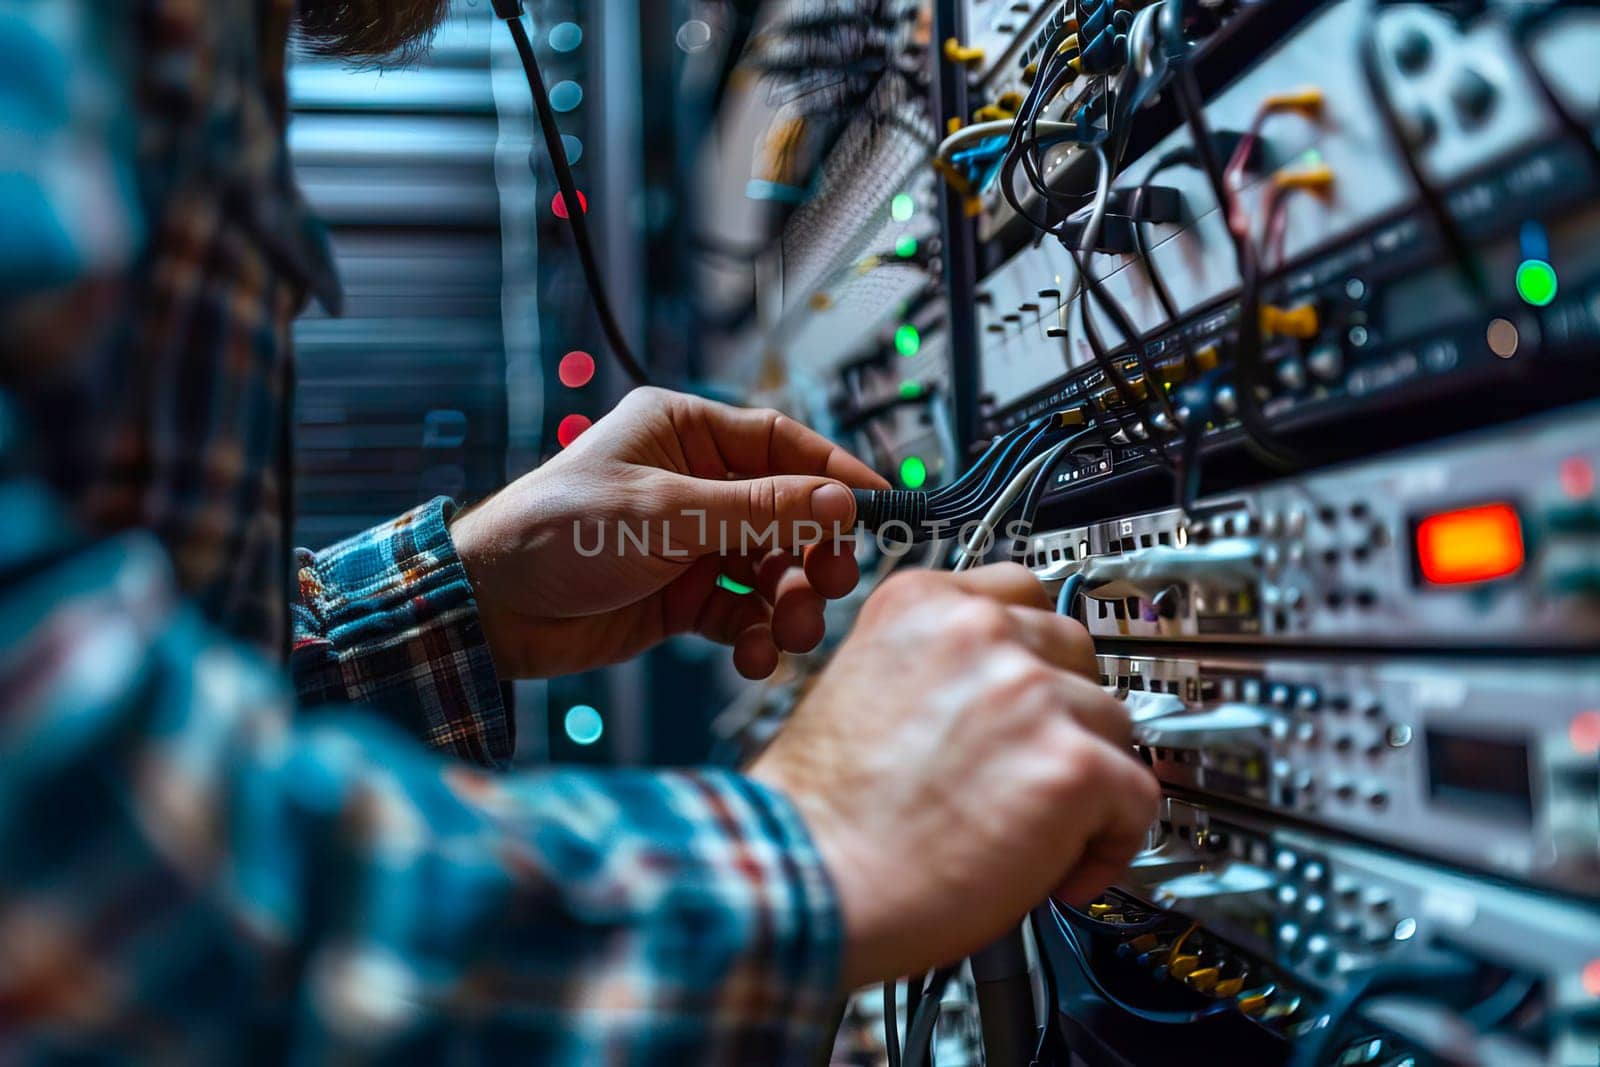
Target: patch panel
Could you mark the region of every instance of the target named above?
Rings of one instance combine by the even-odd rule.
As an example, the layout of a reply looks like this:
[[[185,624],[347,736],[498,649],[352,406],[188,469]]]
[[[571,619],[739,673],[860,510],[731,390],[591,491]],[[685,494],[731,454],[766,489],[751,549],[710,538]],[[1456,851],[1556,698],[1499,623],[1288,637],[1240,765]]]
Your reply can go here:
[[[1073,572],[1085,576],[1082,619],[1095,636],[1143,640],[1424,647],[1593,648],[1600,640],[1600,503],[1594,484],[1600,449],[1593,406],[1525,424],[1201,500],[1188,510],[1172,508],[1032,535],[1025,562],[1054,585]],[[1451,552],[1497,565],[1487,573],[1429,570],[1430,536],[1442,529]],[[1450,535],[1452,516],[1462,524]]]
[[[1474,981],[1438,982],[1412,989],[1402,1012],[1370,1013],[1427,1049],[1444,1039],[1456,1042],[1457,1062],[1577,1064],[1593,1063],[1600,1031],[1592,978],[1600,951],[1600,919],[1592,907],[1498,885],[1331,836],[1290,828],[1255,814],[1175,798],[1167,801],[1150,849],[1137,861],[1121,888],[1144,907],[1192,921],[1231,950],[1279,966],[1304,984],[1335,995],[1413,960],[1445,958],[1480,975],[1488,992],[1474,996]],[[1489,1026],[1472,1011],[1491,1001],[1496,989],[1522,994],[1495,1012],[1543,1020],[1541,1026]],[[1320,1030],[1315,1006],[1300,1039]],[[1472,1008],[1447,1001],[1457,996],[1474,1000]]]
[[[1140,754],[1165,785],[1375,841],[1440,861],[1595,898],[1600,892],[1600,661],[1483,661],[1357,655],[1293,658],[1208,655],[1193,658],[1118,654],[1099,657],[1104,681],[1135,701],[1176,696],[1168,715],[1139,724]]]

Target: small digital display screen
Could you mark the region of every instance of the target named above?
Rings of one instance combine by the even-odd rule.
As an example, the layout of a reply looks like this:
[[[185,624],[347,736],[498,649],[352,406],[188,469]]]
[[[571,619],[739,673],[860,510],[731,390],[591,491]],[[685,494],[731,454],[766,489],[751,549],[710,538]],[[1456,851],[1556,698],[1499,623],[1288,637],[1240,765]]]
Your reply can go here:
[[[1430,796],[1436,801],[1493,812],[1531,822],[1533,806],[1528,746],[1521,742],[1429,729],[1425,731]]]

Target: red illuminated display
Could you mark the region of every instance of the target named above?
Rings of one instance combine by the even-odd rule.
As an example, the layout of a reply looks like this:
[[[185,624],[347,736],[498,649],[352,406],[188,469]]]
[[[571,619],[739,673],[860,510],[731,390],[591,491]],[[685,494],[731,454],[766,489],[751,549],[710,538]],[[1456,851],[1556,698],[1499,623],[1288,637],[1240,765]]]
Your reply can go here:
[[[1416,551],[1422,577],[1431,584],[1452,585],[1482,582],[1511,576],[1520,570],[1525,560],[1525,552],[1519,516],[1511,505],[1500,503],[1483,505],[1436,514],[1422,520],[1416,528]]]

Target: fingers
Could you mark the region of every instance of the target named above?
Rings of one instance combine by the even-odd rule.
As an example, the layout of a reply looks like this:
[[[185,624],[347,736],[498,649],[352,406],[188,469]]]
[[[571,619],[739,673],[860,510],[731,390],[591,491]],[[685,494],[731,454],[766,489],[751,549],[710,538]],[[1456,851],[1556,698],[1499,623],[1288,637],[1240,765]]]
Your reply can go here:
[[[766,678],[775,671],[779,661],[779,652],[774,642],[770,627],[764,624],[758,624],[748,628],[738,635],[733,645],[733,660],[735,667],[743,677],[754,680]]]
[[[801,474],[827,477],[858,488],[888,488],[888,484],[859,459],[798,422],[773,410],[737,408],[698,398],[684,397],[681,401],[683,414],[674,421],[686,445],[686,453],[692,453],[688,443],[699,444],[701,437],[713,447],[724,469],[717,473],[704,473],[703,477],[787,475]]]
[[[789,652],[802,653],[812,651],[824,637],[824,600],[810,585],[803,571],[793,565],[795,558],[787,553],[773,553],[757,566],[758,588],[771,605],[771,637],[777,648]]]
[[[720,481],[668,475],[672,480],[671,500],[664,509],[674,545],[686,545],[691,551],[744,552],[776,548],[795,548],[849,532],[855,521],[855,501],[848,488],[838,482],[823,478],[792,475],[734,481]]]
[[[1084,790],[1099,800],[1092,829],[1075,859],[1053,895],[1080,907],[1120,877],[1145,845],[1149,828],[1159,813],[1159,788],[1152,774],[1125,750],[1097,745],[1087,757],[1097,763],[1092,774],[1092,786]]]
[[[1110,838],[1096,838],[1088,843],[1079,859],[1053,893],[1056,898],[1079,908],[1084,907],[1126,872],[1130,863],[1145,845],[1146,836],[1143,832],[1133,837],[1116,839]]]
[[[815,650],[825,635],[825,601],[800,565],[801,555],[782,551],[759,556],[702,557],[679,582],[696,582],[693,621],[679,627],[734,647],[735,666],[748,677],[765,677],[775,669],[781,653],[801,654]],[[718,572],[752,589],[750,594],[738,594],[715,585]],[[819,545],[827,568],[842,572],[847,563],[832,555],[832,546]],[[847,557],[849,584],[837,575],[827,580],[846,588],[854,583],[855,565],[853,556]]]
[[[1031,608],[1011,606],[1007,609],[1015,621],[1018,637],[1031,651],[1054,666],[1091,680],[1098,680],[1099,668],[1095,655],[1093,641],[1087,630],[1075,620],[1050,612]]]
[[[1026,568],[1019,564],[1007,562],[978,567],[959,573],[951,573],[941,576],[958,589],[971,594],[989,597],[1011,605],[1050,611],[1052,606],[1041,582]]]
[[[806,548],[803,557],[804,573],[812,588],[824,598],[837,600],[852,591],[860,580],[860,571],[855,557],[854,544],[849,541],[825,541]]]

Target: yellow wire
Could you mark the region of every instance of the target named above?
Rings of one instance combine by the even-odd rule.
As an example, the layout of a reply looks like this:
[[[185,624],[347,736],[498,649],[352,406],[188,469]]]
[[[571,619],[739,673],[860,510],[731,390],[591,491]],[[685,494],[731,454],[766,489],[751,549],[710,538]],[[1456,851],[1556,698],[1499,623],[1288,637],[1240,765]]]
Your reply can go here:
[[[1169,952],[1167,959],[1167,964],[1170,968],[1182,947],[1190,936],[1197,929],[1198,923],[1194,921],[1175,942]]]

